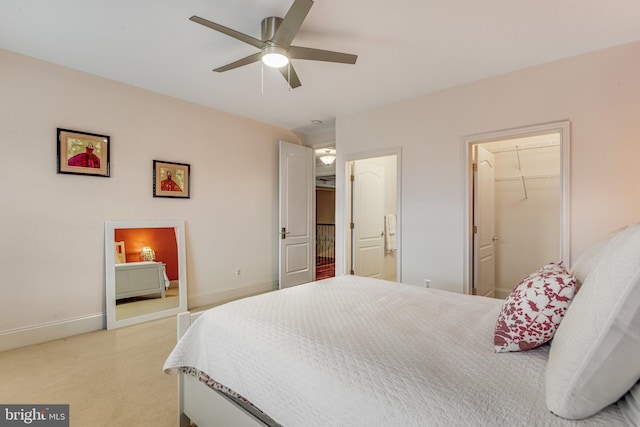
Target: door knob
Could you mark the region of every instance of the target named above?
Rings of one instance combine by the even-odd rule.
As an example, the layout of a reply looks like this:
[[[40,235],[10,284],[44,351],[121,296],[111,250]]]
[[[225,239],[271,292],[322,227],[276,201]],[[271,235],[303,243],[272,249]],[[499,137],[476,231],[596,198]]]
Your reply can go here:
[[[289,232],[287,232],[285,227],[282,227],[281,232],[281,239],[286,239],[286,235],[291,233]]]

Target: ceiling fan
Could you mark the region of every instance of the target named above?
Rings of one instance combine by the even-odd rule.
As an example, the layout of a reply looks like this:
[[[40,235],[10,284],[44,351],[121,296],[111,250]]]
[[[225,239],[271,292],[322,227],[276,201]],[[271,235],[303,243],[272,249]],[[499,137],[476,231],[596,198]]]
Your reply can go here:
[[[256,62],[261,61],[267,66],[279,69],[291,88],[298,88],[302,84],[289,59],[301,59],[350,64],[355,64],[357,55],[343,53],[296,46],[292,46],[291,44],[313,4],[313,0],[295,0],[284,18],[268,17],[262,20],[261,27],[261,41],[255,38],[197,16],[191,16],[190,20],[258,48],[261,51],[234,62],[215,69],[212,71],[223,72]]]

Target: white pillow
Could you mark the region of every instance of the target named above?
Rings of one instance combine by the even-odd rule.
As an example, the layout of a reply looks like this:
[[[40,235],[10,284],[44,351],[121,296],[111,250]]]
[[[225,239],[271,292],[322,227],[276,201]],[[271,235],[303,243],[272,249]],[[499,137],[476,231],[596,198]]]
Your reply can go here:
[[[604,253],[606,253],[606,248],[610,241],[621,231],[625,229],[623,227],[622,229],[618,229],[602,240],[592,245],[584,252],[580,256],[571,266],[568,270],[569,274],[575,277],[578,282],[578,286],[581,286],[589,274],[595,267],[602,258]]]
[[[554,337],[550,351],[545,375],[547,407],[556,415],[571,419],[585,418],[594,414],[623,396],[640,379],[640,224],[626,228],[611,238],[601,253],[602,257],[588,276],[566,313]]]
[[[622,412],[630,426],[640,426],[640,381],[630,390],[618,404]]]

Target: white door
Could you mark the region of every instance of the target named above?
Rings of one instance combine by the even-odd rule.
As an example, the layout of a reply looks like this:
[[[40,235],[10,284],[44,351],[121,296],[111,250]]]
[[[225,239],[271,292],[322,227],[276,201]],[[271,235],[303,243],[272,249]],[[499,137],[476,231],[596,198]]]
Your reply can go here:
[[[313,152],[311,148],[280,141],[279,196],[279,288],[284,288],[312,281],[315,274],[315,251],[314,170]]]
[[[353,230],[353,246],[354,254],[352,267],[355,275],[366,277],[383,278],[384,272],[384,168],[380,166],[369,164],[364,161],[356,161],[353,170],[353,187],[352,202],[353,212],[352,216]]]
[[[474,288],[476,294],[484,296],[493,296],[495,276],[495,267],[494,244],[496,240],[495,233],[495,222],[494,215],[495,209],[494,184],[495,162],[493,154],[479,145],[475,145],[475,156],[477,165],[474,176]]]

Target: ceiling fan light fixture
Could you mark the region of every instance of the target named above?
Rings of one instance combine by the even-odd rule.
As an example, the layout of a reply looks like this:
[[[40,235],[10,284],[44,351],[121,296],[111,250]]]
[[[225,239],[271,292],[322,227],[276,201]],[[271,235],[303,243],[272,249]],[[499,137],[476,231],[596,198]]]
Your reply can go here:
[[[263,64],[269,67],[276,68],[280,68],[285,66],[289,63],[289,59],[286,50],[282,48],[275,46],[268,46],[263,49],[262,54],[262,60]]]

